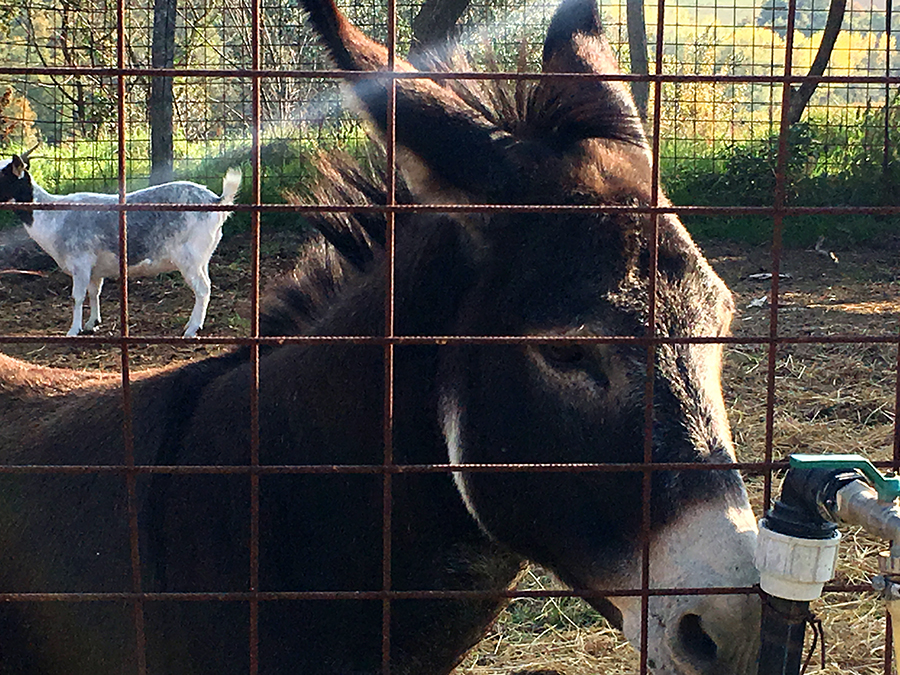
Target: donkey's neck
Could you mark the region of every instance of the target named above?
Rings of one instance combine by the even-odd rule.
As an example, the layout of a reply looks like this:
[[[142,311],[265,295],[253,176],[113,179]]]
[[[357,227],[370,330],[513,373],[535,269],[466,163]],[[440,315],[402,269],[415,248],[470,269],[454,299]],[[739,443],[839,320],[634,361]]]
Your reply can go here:
[[[387,352],[382,345],[332,341],[289,346],[269,352],[260,368],[261,392],[273,433],[286,425],[291,428],[292,445],[278,450],[284,456],[263,461],[297,462],[296,452],[304,454],[302,461],[337,463],[381,463],[384,454],[382,420],[386,397],[384,379]],[[397,248],[395,304],[395,335],[451,335],[461,297],[468,285],[469,267],[459,262],[464,256],[458,223],[437,219],[418,228],[414,224],[402,234]],[[396,454],[400,461],[447,461],[437,424],[435,383],[439,349],[436,345],[397,346],[394,350],[394,391],[396,427]],[[349,285],[309,333],[323,337],[354,336],[376,337],[384,335],[385,283],[383,261],[375,261],[372,271]],[[263,444],[271,450],[281,445],[275,437]]]

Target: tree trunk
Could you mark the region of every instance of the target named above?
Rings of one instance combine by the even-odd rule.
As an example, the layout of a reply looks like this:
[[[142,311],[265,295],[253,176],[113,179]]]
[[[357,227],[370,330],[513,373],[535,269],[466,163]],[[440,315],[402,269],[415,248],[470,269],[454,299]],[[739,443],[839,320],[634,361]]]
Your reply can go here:
[[[457,22],[469,5],[471,0],[425,0],[418,13],[412,21],[412,27],[413,35],[411,51],[418,52],[427,47],[435,45],[452,37]]]
[[[174,106],[173,85],[173,78],[153,76],[151,80],[148,111],[151,139],[151,184],[158,184],[172,180],[174,152],[173,147],[173,110]],[[154,16],[151,55],[151,65],[155,68],[172,68],[174,64],[176,13],[177,0],[154,0]]]
[[[841,28],[846,6],[846,0],[832,0],[830,5],[821,43],[807,76],[811,78],[818,78],[824,74]],[[801,83],[800,88],[791,88],[790,102],[787,117],[788,124],[793,125],[799,121],[818,84],[815,79],[806,79]]]
[[[626,11],[631,67],[632,74],[647,75],[649,71],[647,52],[647,46],[646,27],[643,0],[626,0]],[[646,120],[649,97],[649,81],[634,81],[631,86],[632,92],[637,106],[643,119]]]

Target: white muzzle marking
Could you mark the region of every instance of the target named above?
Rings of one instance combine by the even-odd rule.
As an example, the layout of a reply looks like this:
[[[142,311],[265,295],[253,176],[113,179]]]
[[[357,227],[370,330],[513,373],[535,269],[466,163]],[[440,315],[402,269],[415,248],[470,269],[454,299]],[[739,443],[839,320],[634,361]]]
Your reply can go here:
[[[759,602],[756,595],[732,594],[650,596],[648,611],[648,664],[654,675],[721,674],[748,675],[755,672],[759,635]],[[721,497],[693,509],[659,532],[653,539],[650,549],[650,589],[748,587],[758,583],[758,574],[753,564],[757,530],[756,521],[748,505],[722,504]],[[637,597],[615,597],[609,599],[623,614],[623,630],[627,639],[637,648],[642,643],[641,599]],[[640,561],[636,560],[626,577],[632,587],[640,587]]]

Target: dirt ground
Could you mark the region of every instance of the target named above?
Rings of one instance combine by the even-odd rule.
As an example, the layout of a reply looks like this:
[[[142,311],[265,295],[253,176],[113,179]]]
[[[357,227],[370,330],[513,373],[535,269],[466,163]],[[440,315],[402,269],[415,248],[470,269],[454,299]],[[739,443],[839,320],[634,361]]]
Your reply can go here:
[[[17,336],[64,335],[72,321],[71,278],[57,268],[53,260],[32,246],[28,240],[17,237],[5,244],[0,236],[0,334]],[[250,235],[240,233],[224,238],[211,260],[210,272],[213,288],[205,325],[198,335],[232,337],[249,335],[251,308]],[[180,336],[193,307],[193,294],[176,271],[156,277],[129,279],[129,331],[132,336]],[[120,369],[120,353],[110,346],[51,346],[37,342],[0,345],[4,353],[44,365],[111,370]],[[289,271],[295,263],[297,251],[305,237],[298,231],[281,230],[265,233],[260,245],[261,291]],[[131,355],[132,368],[141,369],[202,357],[223,349],[215,345],[176,347],[169,345],[150,345],[136,348]],[[118,336],[120,321],[120,290],[116,280],[107,280],[101,295],[101,325],[95,336]]]
[[[779,333],[784,336],[857,335],[897,336],[900,313],[900,233],[879,245],[847,251],[785,250],[781,265],[782,278],[779,311]],[[34,255],[24,236],[0,238],[0,336],[63,335],[72,319],[71,280],[46,256]],[[771,257],[768,248],[716,241],[702,243],[708,259],[732,290],[738,309],[733,327],[735,336],[760,337],[768,336]],[[248,334],[250,309],[249,235],[238,234],[225,238],[210,263],[213,292],[203,336],[235,336]],[[192,307],[193,296],[176,272],[158,277],[132,279],[129,286],[131,335],[180,335]],[[291,268],[297,248],[305,237],[299,232],[283,230],[263,233],[260,246],[262,288]],[[47,365],[119,367],[115,357],[108,365],[103,353],[87,354],[83,347],[48,348],[5,344],[2,350]],[[106,282],[101,301],[103,323],[97,335],[117,335],[119,319],[119,289],[114,280]],[[166,346],[141,357],[138,367],[151,367],[191,353]],[[751,358],[757,347],[737,346],[730,351],[729,366]],[[115,349],[96,349],[110,353],[114,358]],[[786,347],[781,350],[788,355],[794,348]],[[861,348],[872,352],[882,348]]]
[[[862,453],[873,459],[890,459],[893,453],[895,402],[897,398],[897,338],[900,333],[900,233],[871,247],[829,251],[827,241],[820,249],[784,251],[778,322],[780,336],[877,336],[894,338],[894,344],[781,345],[776,353],[773,454],[778,460],[793,452]],[[457,675],[498,675],[520,670],[554,670],[571,675],[637,673],[637,656],[615,631],[596,619],[576,600],[517,600],[457,671]],[[45,260],[35,272],[26,272],[6,245],[7,258],[0,257],[0,335],[63,335],[71,320],[70,279]],[[884,622],[879,604],[867,595],[830,594],[816,607],[825,622],[828,649],[824,673],[883,673]],[[766,424],[768,346],[740,345],[727,349],[724,381],[739,458],[747,462],[761,459],[767,433]],[[702,246],[709,260],[733,291],[738,310],[732,332],[739,337],[768,336],[771,256],[767,248],[706,241]],[[246,235],[228,237],[214,256],[210,270],[214,290],[204,335],[247,335],[249,327],[249,256]],[[131,333],[137,335],[180,335],[189,314],[193,297],[176,273],[156,278],[133,280],[130,286]],[[50,346],[36,343],[1,344],[0,350],[35,363],[112,370],[119,368],[119,355],[113,347]],[[877,568],[873,558],[881,546],[854,532],[846,533],[837,581],[864,583]],[[302,236],[289,232],[264,232],[261,248],[263,279],[270,280],[289,269]],[[195,344],[187,347],[153,346],[136,349],[131,361],[137,369],[204,356],[221,348]],[[118,333],[118,288],[113,281],[103,292],[104,323],[100,335]],[[753,475],[747,477],[756,512],[762,511],[762,479]],[[532,569],[525,582],[529,588],[549,587],[554,581]]]

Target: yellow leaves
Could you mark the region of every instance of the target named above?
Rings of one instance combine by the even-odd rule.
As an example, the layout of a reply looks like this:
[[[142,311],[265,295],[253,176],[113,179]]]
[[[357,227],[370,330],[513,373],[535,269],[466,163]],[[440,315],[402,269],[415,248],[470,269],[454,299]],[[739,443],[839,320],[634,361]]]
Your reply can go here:
[[[29,15],[31,26],[34,32],[33,39],[39,43],[44,43],[50,40],[56,34],[55,19],[53,13],[47,10],[39,10],[32,8]]]
[[[22,145],[33,144],[37,139],[37,132],[34,126],[36,115],[27,98],[18,94],[13,88],[8,87],[0,97],[0,144],[11,142]]]
[[[710,145],[728,139],[735,141],[745,140],[753,136],[756,119],[770,123],[773,106],[778,106],[781,99],[781,86],[778,82],[753,84],[715,81],[715,76],[778,76],[784,73],[787,41],[769,26],[759,26],[748,23],[740,26],[723,25],[711,17],[698,17],[688,9],[667,10],[662,72],[669,75],[706,76],[708,80],[667,82],[663,84],[663,133],[665,137],[703,141]],[[886,35],[875,31],[857,32],[844,29],[840,34],[825,75],[835,76],[883,75],[885,71]],[[806,75],[822,40],[822,31],[807,36],[799,30],[794,35],[792,61],[793,75]],[[830,104],[836,107],[857,106],[863,101],[851,86],[831,87]],[[818,87],[813,103],[821,101],[829,93],[829,85],[823,84]],[[892,49],[897,50],[897,38],[893,38]]]
[[[741,65],[741,75],[778,75],[784,72],[786,41],[770,27],[747,24],[739,26],[727,26],[682,15],[686,10],[678,10],[675,16],[669,18],[665,37],[666,53],[672,56],[671,63],[683,69],[691,63],[683,61],[684,51],[703,46],[711,59],[697,61],[697,67],[692,74],[714,74],[719,71],[714,67],[711,58],[715,54],[719,63],[728,60]],[[826,74],[838,76],[882,74],[887,39],[884,33],[875,31],[857,32],[844,29],[840,33]],[[794,32],[793,74],[806,74],[822,40],[822,32],[817,32],[808,37],[799,31]],[[891,51],[898,49],[898,37],[892,37]],[[688,75],[688,70],[675,71],[667,68],[664,72],[683,72]],[[722,59],[723,52],[730,53],[730,58]]]

